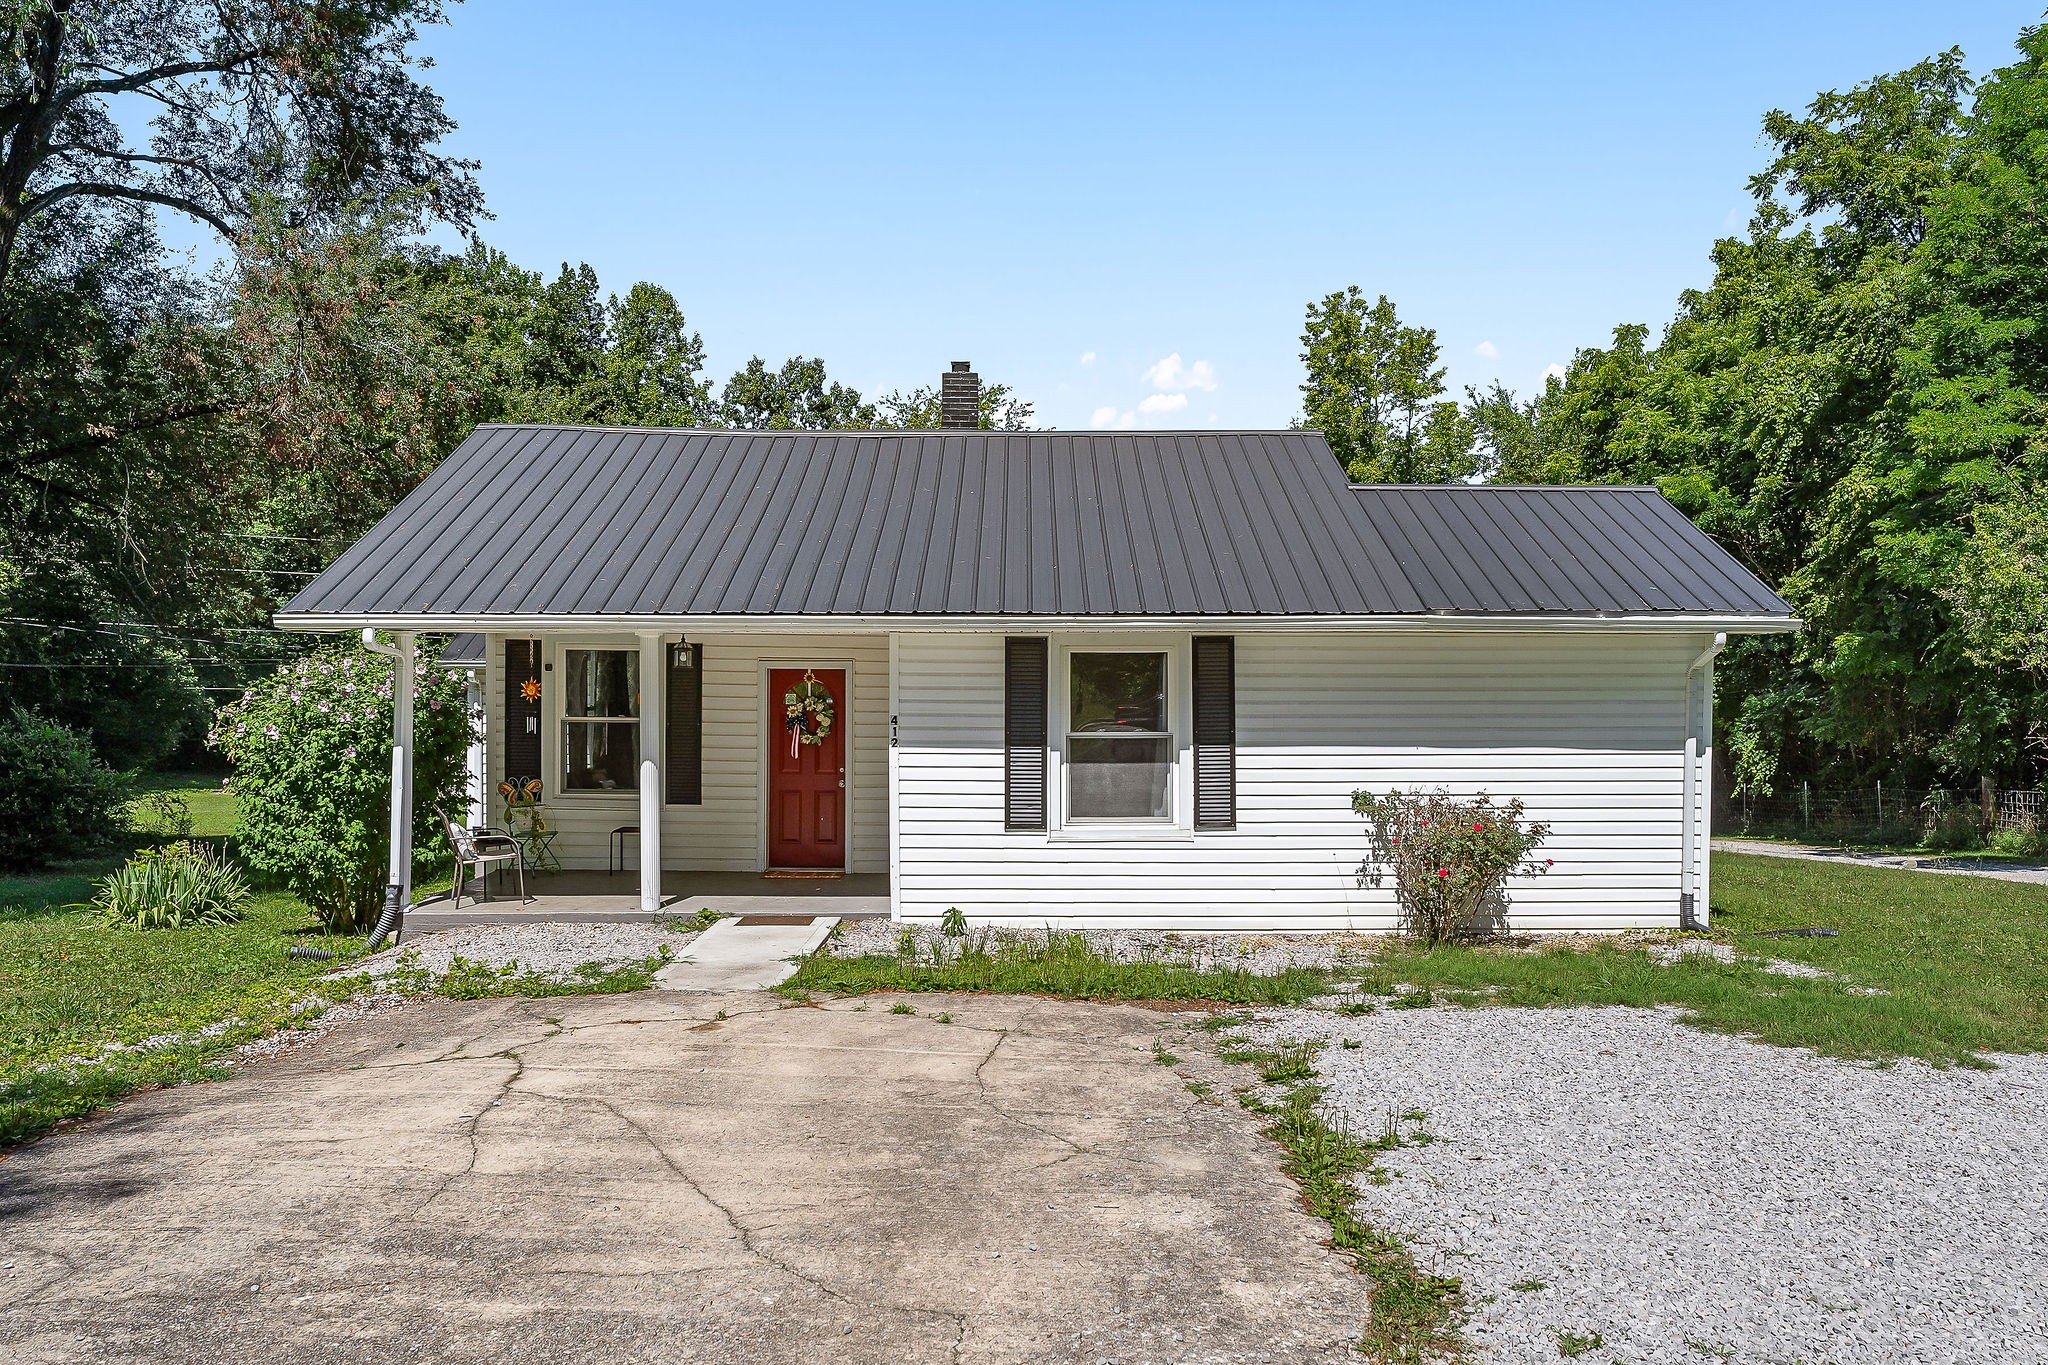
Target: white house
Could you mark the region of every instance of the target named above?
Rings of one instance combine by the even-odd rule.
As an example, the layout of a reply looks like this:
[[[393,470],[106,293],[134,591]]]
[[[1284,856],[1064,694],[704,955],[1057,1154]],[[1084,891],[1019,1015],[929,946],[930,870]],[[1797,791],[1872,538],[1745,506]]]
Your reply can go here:
[[[976,922],[1223,929],[1389,929],[1398,922],[1390,891],[1360,877],[1366,842],[1351,792],[1425,786],[1519,798],[1551,828],[1552,873],[1511,887],[1512,922],[1537,931],[1667,926],[1705,915],[1712,658],[1729,633],[1796,630],[1787,605],[1650,488],[1350,486],[1317,432],[990,432],[971,429],[976,379],[960,364],[945,379],[949,428],[921,431],[803,432],[484,426],[277,616],[286,629],[478,633],[488,714],[485,781],[541,779],[565,866],[606,867],[612,830],[634,824],[646,905],[662,869],[886,872],[895,917],[929,922],[954,905]]]

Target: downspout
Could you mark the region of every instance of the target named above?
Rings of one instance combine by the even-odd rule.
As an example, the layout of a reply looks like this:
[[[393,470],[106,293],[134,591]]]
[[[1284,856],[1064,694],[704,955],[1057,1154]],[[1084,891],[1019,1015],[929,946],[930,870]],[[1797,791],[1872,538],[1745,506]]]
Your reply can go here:
[[[390,857],[384,907],[364,951],[377,952],[388,935],[402,938],[404,913],[410,895],[414,738],[414,632],[394,631],[395,645],[379,641],[374,630],[366,627],[360,634],[364,648],[393,660],[394,735],[389,840]]]
[[[1697,733],[1700,709],[1695,699],[1694,682],[1727,645],[1727,634],[1717,633],[1712,642],[1689,666],[1686,672],[1684,767],[1682,785],[1682,846],[1680,924],[1682,930],[1698,932],[1706,929],[1706,922],[1697,905],[1697,839],[1695,825],[1700,803],[1700,737]]]

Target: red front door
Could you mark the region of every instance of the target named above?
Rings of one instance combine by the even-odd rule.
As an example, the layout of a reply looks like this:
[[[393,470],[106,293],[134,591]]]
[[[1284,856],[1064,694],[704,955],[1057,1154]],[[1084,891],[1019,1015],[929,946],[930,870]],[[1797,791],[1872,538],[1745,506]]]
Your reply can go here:
[[[767,852],[770,868],[843,868],[845,864],[845,813],[846,799],[844,670],[774,669],[770,670],[767,727],[768,763],[768,809]],[[792,729],[791,706],[801,711]],[[819,709],[831,718],[826,725]]]

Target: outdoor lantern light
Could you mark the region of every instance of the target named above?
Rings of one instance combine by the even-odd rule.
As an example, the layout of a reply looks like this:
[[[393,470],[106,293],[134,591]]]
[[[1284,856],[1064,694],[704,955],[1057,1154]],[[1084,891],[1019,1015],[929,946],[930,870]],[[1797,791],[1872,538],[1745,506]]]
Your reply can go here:
[[[673,667],[684,669],[694,668],[694,653],[686,637],[679,637],[679,641],[671,647],[671,663]]]

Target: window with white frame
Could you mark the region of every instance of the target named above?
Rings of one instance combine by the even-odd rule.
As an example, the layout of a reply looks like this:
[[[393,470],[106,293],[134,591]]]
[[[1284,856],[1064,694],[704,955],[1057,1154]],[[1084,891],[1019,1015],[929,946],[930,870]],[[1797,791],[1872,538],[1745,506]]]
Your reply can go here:
[[[563,789],[569,791],[636,791],[639,773],[640,703],[639,654],[637,650],[571,648],[563,650]]]
[[[1069,724],[1066,735],[1066,818],[1071,821],[1163,821],[1170,818],[1174,741],[1169,727],[1167,697],[1168,659],[1164,652],[1113,651],[1075,652],[1069,654]]]

